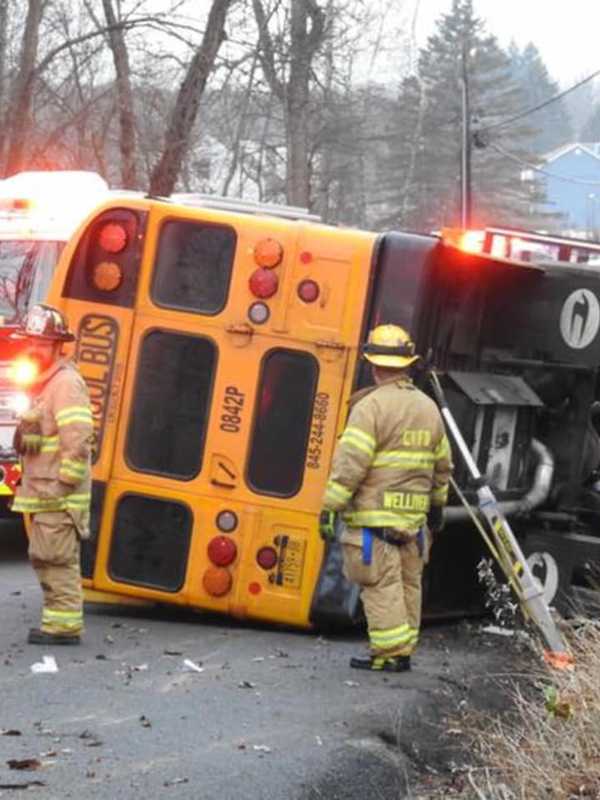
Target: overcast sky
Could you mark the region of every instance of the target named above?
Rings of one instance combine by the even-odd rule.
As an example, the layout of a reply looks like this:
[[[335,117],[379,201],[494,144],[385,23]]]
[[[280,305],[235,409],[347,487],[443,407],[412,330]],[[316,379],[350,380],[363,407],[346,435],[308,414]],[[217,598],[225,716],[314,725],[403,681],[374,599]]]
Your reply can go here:
[[[566,86],[580,77],[600,69],[600,0],[570,0],[561,3],[550,0],[473,0],[476,13],[487,22],[488,31],[496,35],[502,45],[507,45],[513,37],[520,46],[531,41],[538,47],[551,74],[561,85]],[[436,17],[450,9],[453,0],[420,0],[419,40],[425,41],[427,34],[431,32]]]

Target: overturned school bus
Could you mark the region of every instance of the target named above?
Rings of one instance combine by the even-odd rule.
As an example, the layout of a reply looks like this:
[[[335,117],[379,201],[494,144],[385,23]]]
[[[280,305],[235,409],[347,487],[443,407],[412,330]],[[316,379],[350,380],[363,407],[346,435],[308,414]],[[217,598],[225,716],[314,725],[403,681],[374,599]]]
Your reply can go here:
[[[591,585],[586,566],[597,556],[600,498],[594,487],[600,447],[593,423],[600,356],[600,285],[597,273],[584,265],[538,264],[464,252],[437,237],[399,233],[378,234],[324,226],[295,208],[262,206],[190,195],[161,199],[122,196],[102,205],[84,224],[65,249],[47,300],[65,312],[78,337],[74,354],[91,392],[96,433],[92,539],[84,544],[83,573],[90,598],[123,598],[172,603],[302,626],[352,615],[353,603],[326,588],[331,557],[318,535],[318,514],[336,437],[344,425],[350,393],[368,379],[358,356],[367,331],[377,323],[392,322],[404,326],[436,366],[452,408],[480,469],[486,474],[521,538],[550,601],[568,596],[575,584]],[[426,576],[429,611],[464,610],[478,599],[475,571],[483,547],[463,508],[455,505]],[[469,498],[473,496],[460,463],[455,476]]]

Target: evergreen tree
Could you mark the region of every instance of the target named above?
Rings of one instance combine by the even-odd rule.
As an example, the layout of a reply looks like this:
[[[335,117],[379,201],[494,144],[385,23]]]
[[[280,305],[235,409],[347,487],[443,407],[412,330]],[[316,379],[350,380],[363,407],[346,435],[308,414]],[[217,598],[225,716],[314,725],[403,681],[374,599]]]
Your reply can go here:
[[[426,231],[460,223],[462,121],[463,117],[463,83],[467,85],[472,121],[481,128],[507,118],[523,109],[526,103],[521,91],[512,78],[510,61],[493,36],[487,34],[482,21],[474,15],[472,0],[453,0],[451,11],[441,16],[434,32],[420,53],[416,73],[402,82],[388,140],[389,156],[379,176],[378,223]],[[496,224],[533,225],[532,213],[535,184],[520,181],[521,167],[496,148],[525,160],[532,157],[531,142],[533,133],[528,124],[513,123],[490,131],[488,147],[472,149],[473,224],[477,225]]]
[[[539,52],[531,42],[521,52],[513,42],[509,50],[513,80],[520,86],[525,102],[525,107],[530,108],[538,105],[557,94],[560,90],[558,84],[551,78]],[[529,118],[530,125],[536,129],[534,144],[535,150],[542,155],[573,140],[573,133],[569,110],[565,99],[561,99],[532,114]]]

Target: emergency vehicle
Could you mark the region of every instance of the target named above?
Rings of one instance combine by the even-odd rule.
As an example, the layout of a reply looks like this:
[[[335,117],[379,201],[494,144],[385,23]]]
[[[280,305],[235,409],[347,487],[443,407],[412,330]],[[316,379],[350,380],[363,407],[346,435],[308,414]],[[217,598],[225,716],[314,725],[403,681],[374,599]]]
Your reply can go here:
[[[0,181],[0,517],[8,513],[8,503],[19,475],[18,463],[12,444],[17,414],[28,400],[23,394],[15,391],[11,376],[16,357],[23,347],[22,343],[11,340],[10,335],[30,305],[44,300],[55,268],[66,242],[91,209],[108,195],[108,184],[96,173],[77,171],[57,171],[53,172],[23,172]]]
[[[349,395],[369,379],[359,352],[369,330],[379,323],[396,323],[409,330],[426,362],[436,368],[450,406],[478,466],[488,479],[544,586],[548,602],[567,602],[576,586],[592,587],[589,565],[599,557],[600,499],[597,488],[600,442],[595,428],[600,354],[600,284],[597,271],[586,264],[525,260],[465,251],[440,237],[394,232],[380,234],[322,225],[300,210],[186,195],[169,198],[115,198],[96,209],[66,246],[46,300],[64,311],[77,338],[74,354],[91,392],[96,435],[91,539],[82,546],[84,582],[88,599],[170,603],[301,626],[352,618],[358,598],[340,576],[335,547],[326,550],[318,532],[318,514],[336,440],[345,423]],[[429,614],[471,609],[481,603],[475,568],[484,547],[463,506],[455,495],[425,579]],[[477,494],[460,459],[456,457],[456,481],[470,502]]]

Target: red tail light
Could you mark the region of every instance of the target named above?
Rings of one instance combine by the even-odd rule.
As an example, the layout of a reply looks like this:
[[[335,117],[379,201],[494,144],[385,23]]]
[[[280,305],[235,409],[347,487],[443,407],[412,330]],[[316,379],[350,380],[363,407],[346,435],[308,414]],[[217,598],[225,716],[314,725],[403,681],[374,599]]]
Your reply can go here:
[[[102,227],[98,235],[98,242],[101,248],[108,253],[115,254],[122,252],[128,244],[128,235],[124,226],[113,222],[109,222]]]
[[[266,546],[259,549],[256,556],[256,560],[260,567],[266,570],[270,570],[276,566],[278,559],[277,551],[272,547]]]
[[[210,561],[217,566],[223,567],[229,565],[235,560],[237,553],[237,548],[235,542],[230,537],[224,536],[216,536],[209,542],[207,550]]]
[[[319,286],[314,280],[306,279],[299,284],[297,290],[298,295],[303,302],[310,303],[316,301],[319,296],[320,291]]]
[[[278,288],[278,280],[277,276],[272,270],[262,267],[253,272],[249,280],[249,286],[250,290],[254,296],[265,299],[274,295]]]

